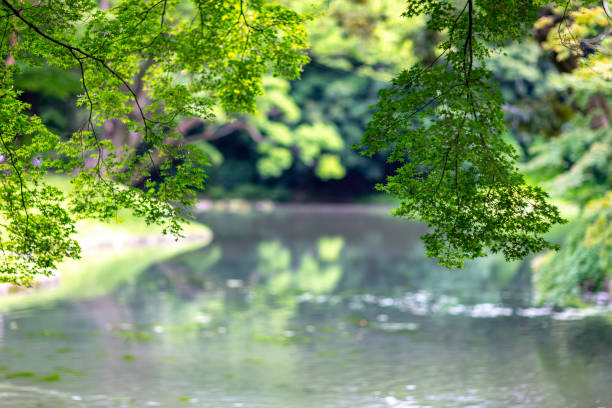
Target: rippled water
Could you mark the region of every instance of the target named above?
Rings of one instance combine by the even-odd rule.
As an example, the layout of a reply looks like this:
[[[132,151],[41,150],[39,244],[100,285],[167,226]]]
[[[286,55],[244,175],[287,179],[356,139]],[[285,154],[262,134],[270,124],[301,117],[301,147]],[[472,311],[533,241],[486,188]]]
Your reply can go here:
[[[272,214],[205,215],[202,220],[213,228],[216,237],[211,245],[162,262],[130,278],[103,297],[78,300],[77,292],[67,300],[16,309],[0,317],[0,408],[61,407],[244,407],[299,408],[434,407],[612,407],[612,316],[599,309],[586,317],[575,311],[561,311],[533,307],[529,272],[525,265],[507,264],[492,258],[470,265],[465,271],[446,271],[425,258],[418,238],[422,228],[370,212],[283,210]]]

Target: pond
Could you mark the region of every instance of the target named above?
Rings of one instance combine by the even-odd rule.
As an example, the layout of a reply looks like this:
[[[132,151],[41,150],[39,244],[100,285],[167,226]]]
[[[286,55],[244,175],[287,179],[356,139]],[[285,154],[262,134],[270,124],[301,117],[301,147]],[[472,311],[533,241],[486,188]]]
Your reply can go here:
[[[604,313],[585,317],[532,305],[531,275],[527,265],[491,258],[469,264],[465,270],[445,270],[424,257],[419,237],[423,227],[392,218],[376,208],[342,207],[294,207],[278,209],[271,213],[203,214],[200,220],[211,227],[215,235],[211,245],[183,253],[150,266],[103,294],[81,298],[74,296],[11,309],[0,316],[0,404],[1,408],[68,407],[178,407],[243,408],[506,407],[612,407],[612,315]],[[118,265],[113,264],[99,279],[111,278]]]

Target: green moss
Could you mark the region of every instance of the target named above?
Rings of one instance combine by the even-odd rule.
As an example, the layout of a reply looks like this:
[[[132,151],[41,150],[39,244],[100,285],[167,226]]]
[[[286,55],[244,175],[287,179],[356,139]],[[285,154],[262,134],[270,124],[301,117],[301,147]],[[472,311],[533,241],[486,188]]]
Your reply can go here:
[[[114,334],[114,336],[122,338],[134,342],[149,342],[153,340],[153,336],[149,333],[140,331],[122,331]]]
[[[49,376],[38,379],[37,381],[42,382],[56,382],[61,380],[61,376],[58,374],[52,374],[54,375],[49,375]]]
[[[36,374],[34,372],[24,371],[26,372],[21,372],[7,373],[5,376],[6,379],[22,378],[26,378],[35,377]]]

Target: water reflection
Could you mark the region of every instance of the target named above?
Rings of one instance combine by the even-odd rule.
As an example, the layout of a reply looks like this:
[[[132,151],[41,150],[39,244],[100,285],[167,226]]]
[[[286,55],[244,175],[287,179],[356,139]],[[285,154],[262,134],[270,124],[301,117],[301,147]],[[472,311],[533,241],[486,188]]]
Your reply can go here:
[[[144,407],[148,406],[247,407],[572,407],[610,407],[612,403],[609,381],[612,376],[612,321],[606,315],[572,321],[554,320],[549,311],[531,308],[530,274],[526,267],[490,258],[463,271],[446,271],[422,256],[419,226],[399,222],[377,214],[299,213],[289,211],[268,215],[207,215],[204,220],[217,233],[212,244],[153,265],[107,295],[85,301],[71,301],[12,312],[3,318],[4,341],[0,355],[0,398],[2,408],[48,407]]]
[[[438,295],[448,294],[459,297],[462,302],[472,303],[485,302],[521,305],[529,303],[530,283],[528,271],[519,268],[520,264],[507,264],[496,258],[474,263],[465,271],[451,271],[438,267],[435,262],[425,258],[419,237],[423,232],[422,227],[391,219],[383,215],[319,213],[315,214],[287,212],[273,215],[210,215],[203,219],[215,232],[215,239],[211,247],[181,255],[140,275],[138,286],[150,285],[156,291],[156,281],[174,280],[174,290],[186,292],[225,286],[228,281],[242,281],[247,287],[260,286],[270,291],[283,292],[309,291],[319,294],[328,293],[365,292],[375,294],[395,294],[426,289]],[[191,282],[191,288],[184,287]]]

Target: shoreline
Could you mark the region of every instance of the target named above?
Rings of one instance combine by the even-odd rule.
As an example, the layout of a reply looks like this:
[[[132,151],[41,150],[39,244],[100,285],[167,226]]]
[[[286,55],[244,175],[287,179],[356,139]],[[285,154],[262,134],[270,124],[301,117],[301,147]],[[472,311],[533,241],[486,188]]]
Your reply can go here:
[[[141,234],[131,233],[131,228],[119,225],[88,221],[80,224],[76,238],[82,249],[81,259],[67,259],[59,265],[56,272],[50,276],[38,276],[31,287],[22,287],[7,283],[0,283],[0,311],[17,307],[39,304],[68,297],[88,298],[101,295],[141,272],[153,264],[183,252],[209,245],[213,237],[212,231],[205,225],[194,222],[185,225],[182,238],[162,234],[158,227],[140,225]]]

